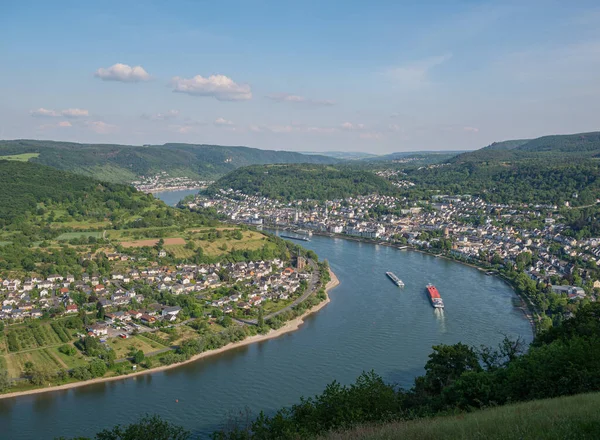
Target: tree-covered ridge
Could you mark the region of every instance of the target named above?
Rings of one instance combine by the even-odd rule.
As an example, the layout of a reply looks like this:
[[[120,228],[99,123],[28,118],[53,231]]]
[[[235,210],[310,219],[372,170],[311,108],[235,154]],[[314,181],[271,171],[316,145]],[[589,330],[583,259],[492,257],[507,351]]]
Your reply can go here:
[[[370,172],[343,167],[338,167],[302,164],[304,165],[258,165],[241,168],[221,178],[208,189],[209,193],[224,189],[238,190],[246,194],[255,194],[275,199],[286,200],[298,200],[303,199],[328,200],[373,193],[386,194],[393,194],[396,190],[390,182]]]
[[[310,163],[327,164],[339,162],[334,158],[317,155],[306,155],[294,152],[262,150],[248,147],[184,144],[172,144],[139,146],[108,144],[83,144],[63,142],[28,140],[17,140],[13,141],[0,141],[0,157],[28,153],[39,153],[37,157],[29,160],[59,169],[93,177],[101,180],[124,183],[130,182],[143,175],[152,175],[165,170],[169,175],[203,179],[212,179],[223,175],[241,166],[256,164],[285,163]]]
[[[579,134],[546,136],[529,140],[514,140],[494,143],[484,148],[471,152],[460,154],[449,161],[453,163],[488,162],[530,160],[559,161],[573,158],[590,157],[600,153],[600,132],[592,132]]]
[[[429,169],[409,170],[406,178],[417,185],[413,192],[442,191],[442,193],[479,195],[488,201],[500,203],[548,203],[560,205],[567,201],[574,205],[587,205],[595,202],[600,190],[600,163],[597,159],[546,162],[541,160],[534,160],[511,163],[484,162],[478,163],[460,163]]]
[[[69,205],[69,214],[87,217],[103,217],[118,208],[134,212],[142,209],[153,203],[153,197],[145,195],[128,186],[101,182],[82,176],[31,163],[24,162],[0,160],[0,226],[8,224],[14,218],[36,210],[42,205],[47,205],[64,203]]]

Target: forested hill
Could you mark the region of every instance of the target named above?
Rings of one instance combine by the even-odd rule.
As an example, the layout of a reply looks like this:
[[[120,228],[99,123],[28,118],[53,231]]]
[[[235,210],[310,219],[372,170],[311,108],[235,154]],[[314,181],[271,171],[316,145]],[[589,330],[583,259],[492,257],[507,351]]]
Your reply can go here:
[[[0,160],[0,226],[10,224],[13,219],[33,213],[42,205],[61,204],[73,215],[90,217],[96,214],[101,218],[120,208],[133,213],[155,202],[152,196],[137,192],[134,188],[124,185],[100,182],[85,176],[81,176],[33,163]]]
[[[306,155],[294,152],[262,150],[254,148],[187,144],[172,144],[137,146],[110,144],[83,144],[64,142],[29,140],[16,140],[12,141],[0,141],[0,157],[30,153],[30,161],[50,166],[62,170],[69,171],[107,181],[123,183],[128,183],[143,175],[148,176],[163,171],[174,177],[183,176],[202,180],[217,178],[239,167],[255,164],[298,163],[330,164],[340,162],[337,159],[320,155]]]
[[[304,165],[258,165],[241,168],[225,176],[217,181],[206,191],[213,193],[220,189],[230,189],[239,190],[247,194],[258,195],[283,200],[313,199],[318,200],[333,199],[374,193],[385,194],[391,194],[396,192],[395,187],[388,181],[370,172],[342,167],[302,164]]]
[[[549,161],[560,161],[564,160],[591,157],[600,155],[600,132],[590,132],[577,134],[544,136],[539,138],[527,140],[513,140],[494,143],[479,150],[458,155],[449,161],[452,163],[462,163],[490,161],[515,161],[543,159]]]

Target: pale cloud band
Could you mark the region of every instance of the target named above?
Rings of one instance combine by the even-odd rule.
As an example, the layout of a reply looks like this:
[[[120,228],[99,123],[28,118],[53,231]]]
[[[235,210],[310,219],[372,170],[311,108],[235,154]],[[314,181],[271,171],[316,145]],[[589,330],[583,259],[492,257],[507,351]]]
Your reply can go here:
[[[252,99],[251,87],[247,84],[238,84],[228,77],[224,75],[212,75],[206,78],[200,75],[197,75],[189,79],[178,77],[174,77],[171,82],[173,88],[173,92],[184,93],[195,96],[200,96],[213,97],[220,101],[242,101]]]
[[[65,117],[69,118],[88,117],[89,115],[89,111],[84,109],[74,108],[67,109],[60,111],[49,109],[42,108],[38,108],[38,109],[30,111],[30,115],[36,117]]]
[[[317,100],[311,99],[298,95],[283,93],[278,93],[276,94],[267,95],[266,98],[279,103],[283,102],[287,102],[297,104],[303,104],[315,106],[330,106],[335,105],[335,102],[330,100]]]
[[[100,68],[95,72],[95,76],[105,81],[134,82],[148,81],[151,77],[142,66],[136,66],[132,67],[125,64],[118,63],[106,68]]]

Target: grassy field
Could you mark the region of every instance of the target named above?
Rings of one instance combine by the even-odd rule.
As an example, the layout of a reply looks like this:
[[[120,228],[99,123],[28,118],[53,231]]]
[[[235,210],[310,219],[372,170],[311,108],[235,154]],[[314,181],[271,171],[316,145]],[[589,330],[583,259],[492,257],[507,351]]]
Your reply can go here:
[[[0,160],[8,160],[26,162],[30,160],[32,158],[37,158],[39,155],[39,153],[24,153],[22,154],[14,155],[0,156]]]
[[[137,350],[141,350],[145,353],[156,351],[165,348],[165,346],[138,335],[127,339],[117,338],[112,338],[107,341],[108,346],[115,350],[118,359],[129,357],[129,352],[133,347]]]
[[[74,238],[89,237],[101,238],[103,234],[102,232],[70,232],[68,233],[64,233],[60,235],[55,239],[60,240],[69,240]]]
[[[243,238],[240,240],[229,239],[224,237],[213,241],[202,240],[194,241],[194,245],[202,247],[203,251],[206,255],[215,256],[221,255],[233,249],[242,250],[254,250],[262,248],[266,244],[268,243],[266,236],[254,231],[243,231]],[[223,245],[227,245],[227,249],[222,249]]]
[[[329,434],[321,439],[325,440],[400,440],[477,440],[481,439],[494,440],[558,440],[567,439],[590,440],[600,438],[600,392],[552,399],[541,400],[511,405],[454,416],[430,418],[415,421],[392,423],[381,426],[362,426],[352,430]]]
[[[190,249],[186,249],[184,245],[168,245],[164,247],[165,251],[172,254],[175,258],[188,258],[194,255],[194,250]]]

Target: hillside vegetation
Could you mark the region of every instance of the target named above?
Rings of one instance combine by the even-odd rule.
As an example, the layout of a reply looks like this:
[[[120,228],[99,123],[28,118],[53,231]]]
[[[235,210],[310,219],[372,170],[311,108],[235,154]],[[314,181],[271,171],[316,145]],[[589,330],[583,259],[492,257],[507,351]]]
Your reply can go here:
[[[591,440],[600,438],[600,392],[559,398],[539,400],[483,410],[479,412],[404,422],[396,422],[383,425],[368,425],[323,436],[322,440],[475,440],[483,439],[492,440],[561,440],[566,439]]]
[[[359,425],[398,422],[403,423],[416,419],[468,412],[521,402],[600,391],[600,303],[594,303],[580,309],[573,318],[565,321],[559,326],[537,336],[526,352],[519,341],[504,340],[497,349],[485,347],[476,348],[461,344],[434,346],[425,367],[425,374],[415,378],[413,388],[406,390],[387,383],[374,372],[364,373],[351,385],[343,385],[335,381],[328,385],[322,394],[308,398],[268,416],[262,413],[253,421],[239,420],[237,424],[232,420],[228,429],[214,434],[216,440],[247,440],[311,438],[331,432],[352,428]],[[590,434],[600,434],[600,424],[591,421],[579,428]],[[476,413],[482,422],[486,419],[486,414]],[[539,428],[533,427],[531,432],[539,432]]]
[[[594,204],[600,191],[600,132],[573,135],[547,136],[531,140],[518,140],[495,143],[479,150],[455,156],[442,165],[425,167],[407,167],[403,178],[415,184],[411,191],[407,191],[414,199],[425,196],[433,191],[449,194],[467,194],[478,195],[491,202],[502,203],[536,203],[561,205],[568,201],[573,206],[589,205]]]
[[[317,200],[334,199],[358,195],[364,195],[373,193],[386,194],[393,194],[396,190],[390,182],[370,172],[343,167],[338,167],[314,165],[257,165],[241,168],[223,177],[207,189],[209,193],[224,189],[239,190],[246,194],[257,195],[283,200],[313,199]]]
[[[173,144],[139,146],[108,144],[83,144],[64,142],[29,140],[16,140],[12,141],[0,141],[0,156],[11,156],[31,154],[30,161],[89,176],[102,180],[123,183],[128,183],[143,175],[148,176],[163,171],[174,177],[180,176],[201,179],[215,179],[239,167],[255,164],[290,163],[307,163],[328,164],[338,162],[335,158],[318,155],[306,155],[294,152],[262,150],[253,148],[195,144]]]

